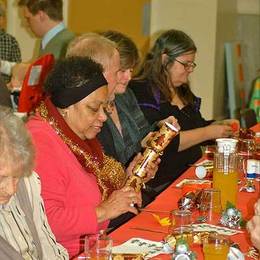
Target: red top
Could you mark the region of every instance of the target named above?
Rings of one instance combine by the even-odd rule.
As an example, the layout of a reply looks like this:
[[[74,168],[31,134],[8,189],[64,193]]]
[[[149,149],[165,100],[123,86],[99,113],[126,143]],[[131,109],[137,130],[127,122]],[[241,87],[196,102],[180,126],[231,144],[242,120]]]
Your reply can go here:
[[[63,141],[56,133],[52,127],[38,116],[35,116],[28,121],[27,126],[32,135],[33,141],[36,147],[36,166],[35,171],[41,176],[42,190],[42,195],[44,202],[49,223],[56,237],[58,242],[62,244],[69,252],[70,258],[76,255],[80,252],[80,238],[86,234],[97,233],[100,228],[105,229],[108,223],[106,222],[99,226],[97,220],[95,209],[101,201],[101,195],[94,175],[86,172],[76,158]]]

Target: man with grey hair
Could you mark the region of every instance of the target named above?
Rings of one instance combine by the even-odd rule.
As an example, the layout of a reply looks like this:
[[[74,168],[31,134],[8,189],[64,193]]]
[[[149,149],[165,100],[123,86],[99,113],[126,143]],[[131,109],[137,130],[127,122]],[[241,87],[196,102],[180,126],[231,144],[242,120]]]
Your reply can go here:
[[[92,59],[96,62],[102,64],[104,71],[104,76],[108,83],[108,91],[110,101],[114,100],[114,91],[117,84],[121,79],[122,75],[120,68],[120,58],[119,53],[116,47],[115,43],[104,37],[98,34],[94,33],[87,33],[75,38],[68,47],[66,56],[79,56],[88,57]]]
[[[8,75],[8,71],[6,74],[6,69],[9,70],[11,65],[21,61],[21,54],[19,45],[16,39],[11,35],[5,32],[6,16],[6,9],[5,5],[1,0],[0,3],[0,61],[0,68],[2,76],[6,83],[10,81],[10,75]],[[8,68],[5,67],[7,66]]]
[[[1,152],[0,163],[0,259],[7,260],[20,260],[24,259],[31,260],[48,260],[52,259],[59,260],[68,260],[68,255],[65,249],[57,243],[47,221],[43,204],[40,194],[40,181],[36,173],[32,173],[32,169],[34,164],[34,150],[30,136],[21,119],[15,116],[10,109],[0,106],[0,148]]]

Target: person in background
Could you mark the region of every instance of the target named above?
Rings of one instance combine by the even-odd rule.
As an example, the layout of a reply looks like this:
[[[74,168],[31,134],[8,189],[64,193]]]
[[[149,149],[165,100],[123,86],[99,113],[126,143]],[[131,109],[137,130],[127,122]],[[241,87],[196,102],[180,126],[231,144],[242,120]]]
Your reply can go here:
[[[23,14],[29,28],[37,38],[41,39],[41,40],[38,52],[38,57],[42,56],[46,54],[53,54],[56,60],[65,57],[67,47],[70,41],[75,37],[74,33],[70,32],[65,26],[63,22],[63,0],[43,0],[19,0],[18,5],[22,8]],[[11,66],[12,80],[9,86],[12,89],[21,87],[24,78],[30,64],[30,63],[19,63],[15,65]]]
[[[251,240],[253,244],[258,250],[260,253],[260,199],[258,199],[258,200],[255,204],[255,213],[253,217],[252,217],[250,221],[248,221],[247,226],[248,231],[251,237]]]
[[[156,129],[157,122],[151,126],[150,126],[137,103],[136,99],[131,89],[127,88],[128,82],[130,81],[133,72],[140,60],[138,51],[136,45],[128,36],[116,31],[107,31],[100,34],[115,43],[120,56],[120,71],[121,77],[117,83],[114,91],[115,95],[115,99],[107,120],[104,124],[98,137],[106,153],[107,154],[115,158],[126,166],[137,153],[141,151],[142,147],[141,143],[143,138],[147,138],[147,134]],[[154,198],[155,193],[149,188],[149,181],[142,192],[143,206],[151,202]],[[112,221],[111,220],[110,226],[116,227],[126,221],[134,215],[128,214]],[[179,128],[176,121],[172,116],[166,120]],[[162,125],[165,120],[161,120],[158,124]]]
[[[176,117],[181,128],[180,135],[167,147],[155,179],[148,183],[156,188],[165,187],[180,176],[189,166],[197,161],[202,155],[201,148],[201,144],[206,141],[221,137],[230,137],[233,133],[231,125],[233,123],[239,124],[238,120],[225,120],[221,122],[208,121],[203,118],[200,112],[201,99],[195,96],[191,90],[189,84],[189,76],[194,70],[196,66],[195,59],[197,49],[193,41],[188,35],[181,31],[172,29],[164,32],[155,42],[151,50],[147,55],[137,77],[133,80],[129,84],[134,93],[143,112],[150,124],[172,115]]]
[[[74,33],[70,32],[65,26],[63,22],[63,0],[43,0],[19,0],[18,4],[23,10],[24,17],[26,20],[30,29],[35,35],[37,37],[41,39],[40,50],[39,48],[38,57],[48,53],[52,53],[55,57],[55,59],[59,59],[65,56],[67,47],[70,41],[75,37]]]
[[[40,179],[36,173],[32,173],[32,169],[34,164],[34,150],[30,136],[24,125],[23,121],[13,114],[12,110],[6,107],[0,106],[0,148],[1,152],[0,163],[0,259],[7,260],[34,260],[38,259],[45,260],[55,259],[60,260],[67,260],[68,256],[67,252],[61,245],[57,243],[48,223],[42,199],[40,195],[41,189]]]
[[[15,64],[21,62],[21,53],[19,45],[16,39],[11,35],[5,32],[6,24],[6,8],[5,4],[1,1],[0,2],[0,69],[2,77],[5,81],[7,84],[10,80],[10,64],[14,65]]]
[[[101,35],[114,42],[119,53],[120,57],[120,71],[121,77],[117,83],[114,91],[115,95],[115,99],[113,104],[113,108],[102,128],[101,132],[98,134],[98,138],[102,144],[107,154],[112,156],[118,160],[123,164],[126,165],[133,156],[141,150],[141,140],[151,131],[155,129],[155,127],[151,127],[142,112],[138,105],[135,97],[131,89],[127,88],[128,83],[132,76],[133,71],[139,63],[140,60],[137,48],[132,40],[128,37],[119,32],[113,31],[108,31],[101,33]]]
[[[125,187],[126,180],[131,173],[134,166],[140,159],[140,155],[135,157],[125,172],[121,164],[112,158],[105,155],[96,136],[101,130],[103,123],[107,118],[105,111],[108,106],[108,92],[107,81],[103,75],[103,70],[101,65],[86,57],[70,57],[57,63],[45,82],[45,88],[48,95],[44,101],[38,107],[36,115],[29,119],[27,126],[32,136],[36,149],[36,171],[40,175],[42,183],[42,193],[49,222],[58,241],[68,250],[70,257],[76,256],[80,251],[80,239],[86,235],[96,233],[102,229],[106,229],[110,220],[128,211],[137,214],[134,204],[141,205],[141,197],[130,187]],[[153,164],[148,170],[147,175],[153,176],[158,168],[158,164]]]

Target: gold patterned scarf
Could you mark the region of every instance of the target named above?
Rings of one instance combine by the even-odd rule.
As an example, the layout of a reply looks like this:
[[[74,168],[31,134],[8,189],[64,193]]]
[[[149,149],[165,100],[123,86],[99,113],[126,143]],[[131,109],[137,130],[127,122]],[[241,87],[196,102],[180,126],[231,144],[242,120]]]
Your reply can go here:
[[[39,106],[36,111],[51,126],[73,153],[82,166],[86,171],[86,172],[94,174],[96,176],[99,187],[102,194],[102,200],[107,199],[110,194],[115,190],[122,188],[126,182],[127,176],[121,163],[103,153],[101,145],[97,139],[95,138],[91,140],[83,140],[72,131],[63,118],[55,106],[52,104],[51,100],[47,97]]]

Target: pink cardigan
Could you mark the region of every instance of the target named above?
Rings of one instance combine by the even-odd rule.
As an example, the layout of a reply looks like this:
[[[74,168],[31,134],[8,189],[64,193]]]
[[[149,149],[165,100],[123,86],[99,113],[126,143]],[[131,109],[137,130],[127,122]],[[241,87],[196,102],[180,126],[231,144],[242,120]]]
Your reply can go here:
[[[43,198],[49,223],[56,237],[58,242],[62,244],[69,252],[70,258],[78,254],[80,250],[80,238],[86,234],[95,233],[99,230],[107,227],[108,221],[99,226],[97,220],[95,209],[101,201],[101,195],[94,175],[86,172],[66,145],[49,124],[36,115],[28,121],[27,126],[32,136],[36,149],[36,166],[35,171],[40,175],[42,186],[42,190],[41,194]]]

